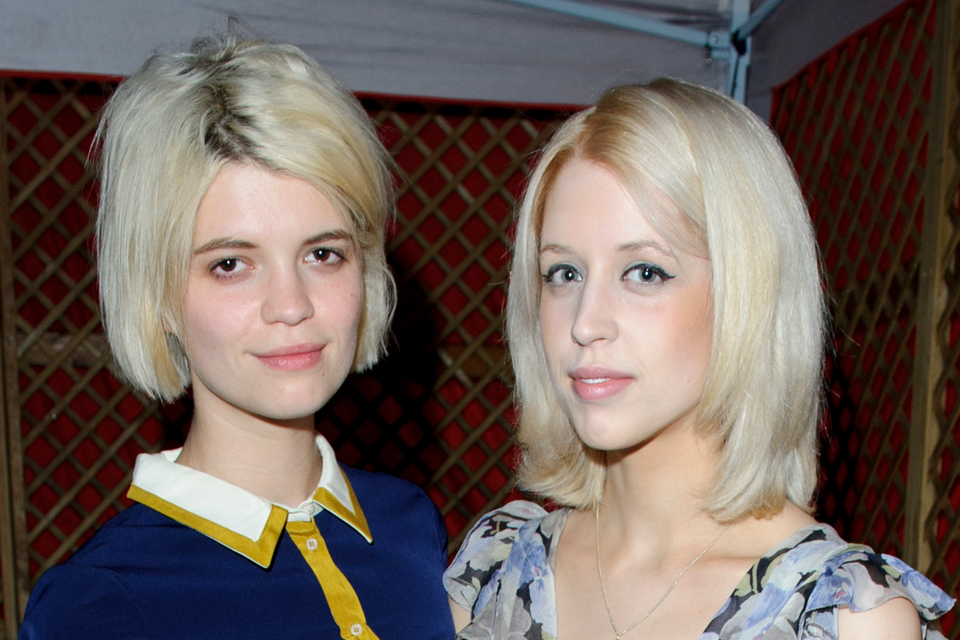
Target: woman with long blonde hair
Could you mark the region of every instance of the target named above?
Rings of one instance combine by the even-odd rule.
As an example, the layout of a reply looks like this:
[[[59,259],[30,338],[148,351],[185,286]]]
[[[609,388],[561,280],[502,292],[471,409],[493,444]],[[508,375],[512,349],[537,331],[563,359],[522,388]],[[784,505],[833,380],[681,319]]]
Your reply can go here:
[[[562,507],[549,512],[530,502],[514,502],[485,516],[470,533],[445,577],[459,638],[594,640],[644,638],[663,640],[912,639],[941,637],[928,624],[953,605],[945,593],[899,560],[841,540],[834,530],[812,518],[827,313],[811,222],[789,161],[769,128],[744,107],[714,91],[672,80],[659,80],[646,85],[615,87],[559,129],[541,155],[519,211],[507,307],[507,334],[515,374],[521,450],[520,485]]]

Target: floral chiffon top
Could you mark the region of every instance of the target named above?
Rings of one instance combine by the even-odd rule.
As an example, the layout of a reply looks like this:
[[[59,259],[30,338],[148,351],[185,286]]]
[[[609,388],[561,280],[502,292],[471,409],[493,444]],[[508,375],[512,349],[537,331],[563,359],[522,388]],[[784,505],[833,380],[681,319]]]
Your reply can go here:
[[[925,640],[943,640],[943,636],[927,624],[949,610],[955,602],[919,572],[894,557],[873,552],[869,547],[846,543],[828,525],[816,524],[799,529],[753,565],[698,640],[837,640],[837,610],[843,606],[855,611],[870,610],[895,597],[904,597],[913,602],[919,612]],[[518,500],[484,516],[470,532],[443,579],[450,598],[471,613],[471,622],[456,636],[464,640],[556,640],[557,626],[553,570],[557,543],[570,510],[563,509],[549,513],[533,503]]]

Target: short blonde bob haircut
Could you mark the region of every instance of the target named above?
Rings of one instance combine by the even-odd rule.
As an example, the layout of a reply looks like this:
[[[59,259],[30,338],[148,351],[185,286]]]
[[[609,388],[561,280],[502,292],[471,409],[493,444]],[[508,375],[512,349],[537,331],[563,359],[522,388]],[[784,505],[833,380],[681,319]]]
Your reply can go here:
[[[384,228],[394,209],[389,157],[378,139],[371,121],[353,96],[297,47],[227,37],[196,41],[189,52],[155,55],[134,75],[122,82],[105,108],[97,135],[101,186],[97,233],[100,298],[104,325],[120,374],[149,396],[169,401],[182,394],[190,380],[188,363],[180,340],[181,302],[186,283],[196,213],[203,196],[225,162],[246,162],[309,182],[331,199],[352,229],[361,262],[364,294],[354,371],[373,365],[385,349],[385,338],[395,305],[395,285],[384,258]]]
[[[595,105],[562,124],[542,153],[520,207],[507,306],[507,331],[520,410],[518,435],[522,453],[519,477],[522,487],[571,507],[588,507],[601,501],[605,474],[605,455],[580,441],[556,397],[548,375],[539,322],[539,239],[546,198],[561,168],[575,158],[595,163],[613,172],[650,222],[674,243],[709,259],[712,273],[713,337],[709,367],[697,416],[698,429],[720,448],[713,487],[703,496],[703,508],[721,523],[778,513],[788,500],[809,511],[817,479],[817,426],[820,418],[826,315],[816,246],[811,222],[792,167],[776,137],[762,121],[743,106],[715,91],[669,79],[658,79],[646,85],[614,87],[606,92]]]

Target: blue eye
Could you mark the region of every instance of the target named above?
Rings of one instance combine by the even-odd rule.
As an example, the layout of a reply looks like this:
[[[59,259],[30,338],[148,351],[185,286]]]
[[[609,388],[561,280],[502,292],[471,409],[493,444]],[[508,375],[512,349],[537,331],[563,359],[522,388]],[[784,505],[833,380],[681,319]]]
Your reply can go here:
[[[542,274],[543,281],[548,284],[560,285],[575,282],[579,282],[583,280],[583,276],[577,268],[568,264],[559,264],[549,268],[545,274]]]
[[[667,274],[663,269],[658,266],[647,263],[641,263],[632,266],[624,273],[621,279],[634,281],[639,283],[648,284],[652,284],[669,280],[676,276]]]

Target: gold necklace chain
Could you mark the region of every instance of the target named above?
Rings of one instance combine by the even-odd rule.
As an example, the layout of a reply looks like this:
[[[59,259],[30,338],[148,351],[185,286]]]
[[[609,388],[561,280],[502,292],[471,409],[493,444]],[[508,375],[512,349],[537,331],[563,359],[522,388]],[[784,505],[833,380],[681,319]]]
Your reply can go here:
[[[600,559],[600,545],[599,536],[600,532],[599,515],[599,504],[595,508],[596,537],[597,567],[601,590],[609,621],[615,636],[615,640],[621,640],[623,635],[634,629],[643,622],[663,603],[678,584],[685,573],[715,545],[728,529],[730,525],[726,525],[708,545],[680,571],[670,586],[653,606],[637,620],[622,631],[618,631],[612,615],[604,585]]]

